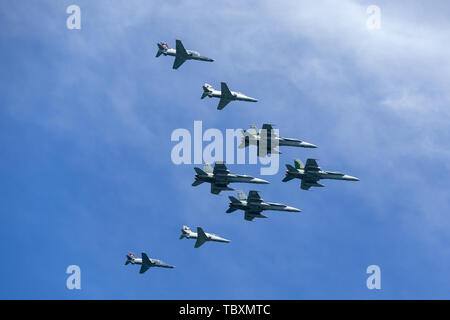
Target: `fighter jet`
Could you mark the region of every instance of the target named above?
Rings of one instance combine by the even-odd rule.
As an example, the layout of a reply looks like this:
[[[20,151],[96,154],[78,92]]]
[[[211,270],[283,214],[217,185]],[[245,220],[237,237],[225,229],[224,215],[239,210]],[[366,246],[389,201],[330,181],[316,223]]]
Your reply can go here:
[[[139,273],[143,274],[144,273],[151,267],[173,268],[175,267],[170,265],[169,265],[159,260],[155,259],[149,258],[146,253],[142,252],[141,257],[142,255],[142,258],[138,258],[132,253],[127,254],[126,256],[126,260],[125,265],[132,264],[136,264],[141,265],[141,267]]]
[[[287,206],[283,204],[269,202],[265,202],[259,195],[257,191],[252,190],[251,192],[250,190],[247,198],[242,191],[238,191],[238,199],[232,196],[229,196],[230,201],[229,208],[226,212],[229,213],[233,212],[237,210],[245,210],[244,220],[252,221],[255,218],[267,218],[267,216],[261,214],[262,211],[267,210],[283,211],[294,212],[301,212],[301,210],[293,207]]]
[[[247,175],[231,174],[223,162],[215,162],[215,165],[213,170],[210,165],[205,163],[202,170],[196,167],[193,169],[196,171],[195,180],[192,184],[192,186],[197,186],[205,182],[210,183],[211,185],[211,194],[219,194],[223,190],[235,190],[227,186],[230,183],[244,183],[265,184],[269,184],[269,182],[265,180],[257,178],[252,177]]]
[[[268,154],[280,154],[282,153],[275,149],[278,146],[289,146],[294,147],[313,148],[317,148],[317,146],[313,144],[297,139],[293,138],[287,138],[279,137],[273,129],[273,125],[269,124],[263,124],[262,129],[263,130],[259,130],[256,125],[251,125],[248,130],[242,130],[242,138],[241,143],[238,148],[242,149],[250,145],[256,145],[258,149],[258,156],[264,156]],[[266,148],[261,150],[260,151],[260,147]]]
[[[190,228],[184,225],[182,231],[181,229],[182,234],[180,235],[180,239],[186,238],[189,239],[197,239],[196,244],[195,242],[194,248],[197,248],[204,244],[205,242],[210,241],[229,243],[231,241],[226,239],[225,239],[214,234],[206,233],[204,231],[201,227],[197,227],[197,233],[193,232],[192,232]]]
[[[294,161],[295,168],[288,164],[286,164],[287,169],[285,178],[281,181],[285,182],[289,181],[295,178],[301,179],[302,180],[300,188],[304,190],[309,190],[310,187],[325,187],[317,182],[321,179],[331,179],[338,180],[355,181],[359,181],[359,179],[355,177],[341,173],[321,170],[316,161],[316,159],[307,159],[305,167],[300,160],[296,159]]]
[[[225,82],[221,82],[221,91],[215,90],[211,85],[207,84],[203,84],[203,93],[200,99],[203,99],[208,96],[210,98],[214,97],[215,98],[220,98],[220,100],[217,109],[221,110],[229,103],[236,100],[240,101],[257,102],[258,100],[254,98],[245,95],[239,92],[230,91],[230,90]]]
[[[199,53],[195,51],[190,50],[186,50],[180,40],[176,40],[176,49],[169,48],[166,42],[161,42],[157,43],[158,49],[156,56],[157,58],[162,54],[165,56],[169,55],[170,56],[175,56],[175,60],[173,65],[173,69],[177,69],[187,60],[197,60],[211,62],[215,60],[210,58],[203,56]]]

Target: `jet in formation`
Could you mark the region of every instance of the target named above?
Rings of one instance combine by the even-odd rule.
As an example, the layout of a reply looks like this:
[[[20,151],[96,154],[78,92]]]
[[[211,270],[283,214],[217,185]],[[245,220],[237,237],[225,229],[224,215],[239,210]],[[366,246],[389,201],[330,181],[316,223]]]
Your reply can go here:
[[[157,43],[158,49],[156,56],[158,58],[161,54],[165,56],[175,56],[174,64],[173,65],[173,69],[177,69],[187,60],[197,60],[211,62],[215,60],[210,58],[203,56],[199,53],[195,51],[191,50],[186,50],[180,40],[176,40],[176,49],[170,48],[165,42],[161,42]]]
[[[175,267],[171,265],[169,265],[159,260],[151,258],[148,257],[146,253],[142,252],[141,257],[143,258],[138,258],[132,253],[127,254],[126,256],[126,260],[125,265],[132,264],[136,264],[141,265],[141,267],[139,273],[143,274],[144,273],[151,267],[173,268]]]
[[[259,130],[256,125],[251,125],[248,130],[242,130],[242,134],[243,134],[241,143],[238,148],[242,149],[251,145],[257,146],[258,156],[263,156],[267,154],[280,154],[282,153],[275,149],[278,146],[289,146],[293,147],[314,148],[318,147],[315,145],[298,139],[292,138],[279,137],[273,129],[273,125],[269,124],[263,124],[262,128],[263,129]],[[261,151],[260,148],[264,148]]]
[[[286,165],[287,169],[285,178],[281,181],[285,182],[289,181],[295,178],[301,179],[301,184],[300,188],[304,190],[309,190],[310,187],[324,187],[324,185],[318,183],[319,180],[324,179],[344,180],[349,181],[359,181],[359,179],[355,177],[341,173],[321,170],[317,163],[316,159],[307,159],[305,166],[300,160],[296,159],[295,158],[294,163],[295,167],[288,164]]]
[[[196,171],[195,180],[192,184],[192,186],[197,186],[205,182],[210,183],[211,185],[211,194],[218,194],[224,190],[231,191],[235,189],[228,187],[228,183],[242,183],[265,184],[269,184],[269,182],[265,180],[246,175],[231,174],[223,162],[217,161],[214,166],[213,170],[210,165],[205,163],[202,170],[196,167],[193,169]]]
[[[204,232],[204,231],[201,227],[197,227],[197,233],[193,232],[192,232],[190,228],[184,225],[182,231],[181,229],[182,234],[180,235],[180,239],[186,238],[187,239],[197,239],[196,244],[195,242],[194,248],[198,248],[206,242],[208,241],[221,242],[228,243],[231,241],[230,240],[220,237],[214,234]]]
[[[229,196],[230,201],[229,208],[226,212],[229,213],[233,212],[237,210],[244,210],[245,213],[244,218],[246,220],[251,221],[255,218],[267,218],[267,216],[261,214],[262,211],[269,210],[279,211],[296,212],[301,212],[301,210],[293,207],[278,203],[266,202],[260,197],[257,191],[252,190],[251,192],[250,190],[247,198],[243,191],[238,191],[238,199],[232,196]]]
[[[200,99],[204,99],[206,97],[212,98],[212,97],[216,98],[220,98],[220,100],[217,109],[221,110],[229,103],[236,100],[240,101],[257,102],[258,100],[254,98],[245,95],[239,92],[230,91],[230,90],[225,82],[221,82],[221,91],[215,90],[212,86],[208,84],[204,84],[203,89],[203,93]]]

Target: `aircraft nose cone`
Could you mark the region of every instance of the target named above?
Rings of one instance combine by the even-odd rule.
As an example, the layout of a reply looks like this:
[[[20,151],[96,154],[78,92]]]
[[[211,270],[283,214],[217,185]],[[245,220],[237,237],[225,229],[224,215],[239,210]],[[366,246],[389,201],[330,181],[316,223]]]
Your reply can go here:
[[[265,184],[269,184],[269,182],[263,179],[258,178],[254,178],[253,181],[254,183]]]
[[[317,148],[317,146],[311,143],[306,142],[302,142],[302,146],[306,148]]]
[[[347,179],[345,180],[354,181],[360,181],[360,180],[359,178],[347,175],[343,176]]]
[[[292,212],[301,212],[301,210],[293,207],[288,207],[290,206],[286,207],[286,210]]]

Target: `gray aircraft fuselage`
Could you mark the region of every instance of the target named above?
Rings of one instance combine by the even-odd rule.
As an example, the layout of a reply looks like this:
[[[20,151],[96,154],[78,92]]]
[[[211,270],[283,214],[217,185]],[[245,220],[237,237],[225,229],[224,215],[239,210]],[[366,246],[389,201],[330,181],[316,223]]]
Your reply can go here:
[[[263,156],[270,153],[277,154],[281,153],[275,148],[282,146],[296,147],[309,148],[317,148],[317,146],[311,143],[297,139],[293,138],[279,137],[277,132],[272,128],[272,125],[268,124],[263,124],[263,127],[260,131],[255,125],[251,125],[250,129],[246,130],[242,130],[243,137],[241,143],[238,148],[241,149],[247,147],[251,145],[257,146],[258,150],[258,154]],[[263,148],[262,152],[258,149]],[[265,152],[263,152],[265,148]]]
[[[191,50],[186,50],[187,54],[186,60],[195,60],[212,62],[215,60],[214,59],[204,56],[203,56],[198,52]],[[161,52],[162,55],[167,56],[175,56],[176,58],[176,49],[170,48],[167,49]]]
[[[231,183],[242,183],[265,184],[269,184],[268,181],[250,176],[249,175],[233,174],[229,171],[223,162],[216,162],[213,170],[208,164],[204,164],[204,171],[196,167],[193,169],[196,171],[195,180],[192,186],[197,186],[205,182],[211,184],[211,193],[218,194],[222,191],[227,190],[235,190],[227,186]]]
[[[196,232],[191,231],[191,229],[185,226],[184,226],[182,230],[181,229],[182,235],[181,233],[180,239],[186,238],[187,239],[198,239],[198,233]],[[230,240],[223,238],[214,234],[205,232],[206,237],[207,237],[206,241],[210,241],[219,242],[228,243],[231,241]]]
[[[213,173],[208,173],[204,173],[195,175],[195,180],[210,183],[224,184],[235,183],[242,183],[265,184],[269,184],[269,182],[263,179],[257,178],[247,175],[233,174],[229,173],[225,175],[218,174],[214,175]]]
[[[232,97],[228,97],[225,99],[232,101],[236,101],[234,100],[240,101],[257,102],[258,100],[254,98],[248,96],[244,94],[239,92],[231,91]],[[212,86],[205,84],[204,86],[205,94],[207,97],[212,98],[222,98],[222,92],[219,90],[215,90]]]
[[[271,210],[275,211],[294,212],[301,212],[301,210],[296,208],[292,207],[279,203],[267,202],[262,199],[256,190],[250,190],[247,197],[242,191],[238,191],[238,199],[232,196],[229,196],[230,201],[228,210],[225,212],[231,213],[237,210],[244,210],[244,219],[250,221],[251,221],[255,218],[267,218],[267,216],[261,214],[262,211]]]
[[[286,146],[294,147],[313,148],[317,148],[317,146],[313,144],[297,139],[293,138],[273,137],[271,138],[275,141],[271,145]],[[258,135],[252,135],[248,140],[247,145],[258,145],[261,139],[261,137],[258,133]]]
[[[230,202],[229,207],[235,209],[247,211],[264,211],[269,210],[276,211],[297,212],[301,212],[301,210],[296,208],[279,203],[268,202],[262,201],[264,202],[249,202],[246,200],[239,200],[239,204],[238,202]]]
[[[151,258],[148,258],[149,261],[148,268],[153,267],[172,268],[174,268],[174,266],[167,264],[160,260]],[[126,255],[126,260],[125,264],[134,264],[141,265],[143,264],[143,260],[142,258],[138,258],[133,254],[130,253]]]
[[[307,171],[304,169],[296,169],[297,170],[296,172],[290,171],[286,171],[287,174],[299,179],[308,178],[312,178],[320,180],[321,179],[346,180],[347,181],[360,181],[359,178],[358,178],[338,172],[327,171],[323,170],[315,171]]]
[[[301,181],[300,189],[307,190],[312,187],[325,187],[317,181],[324,179],[338,180],[351,181],[359,181],[359,179],[355,177],[338,172],[326,171],[321,169],[317,163],[315,159],[307,159],[306,165],[303,165],[300,160],[296,159],[294,161],[295,168],[293,165],[286,164],[287,171],[286,169],[285,178],[281,181],[286,182],[296,178],[300,179]]]

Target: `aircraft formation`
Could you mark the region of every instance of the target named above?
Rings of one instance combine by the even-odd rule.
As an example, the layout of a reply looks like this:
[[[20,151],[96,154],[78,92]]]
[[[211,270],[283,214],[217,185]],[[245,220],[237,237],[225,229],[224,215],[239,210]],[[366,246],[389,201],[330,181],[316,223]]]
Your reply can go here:
[[[242,140],[238,148],[242,149],[252,145],[257,147],[257,156],[263,157],[269,154],[282,154],[276,147],[287,147],[318,148],[314,144],[294,138],[279,137],[273,128],[273,124],[263,124],[260,131],[254,124],[247,130],[242,130]],[[217,195],[224,191],[233,191],[229,184],[239,183],[262,184],[269,184],[269,181],[247,175],[230,173],[224,162],[217,161],[212,169],[210,164],[204,162],[203,169],[195,167],[195,174],[192,186],[198,186],[204,183],[210,183],[210,193]],[[300,189],[308,190],[312,187],[325,187],[317,181],[324,179],[351,181],[359,181],[358,178],[342,173],[323,170],[318,166],[317,159],[308,158],[305,165],[298,159],[294,159],[294,166],[287,164],[283,183],[297,178],[301,180]],[[257,190],[250,190],[246,196],[243,191],[237,190],[237,198],[229,195],[229,207],[225,213],[231,213],[238,210],[244,211],[244,219],[251,222],[256,218],[267,218],[262,211],[301,212],[298,208],[279,203],[264,201]],[[156,56],[175,56],[172,69],[178,69],[186,60],[194,60],[213,63],[214,59],[202,55],[198,52],[186,49],[180,40],[176,40],[176,45],[175,49],[169,47],[167,43],[162,41],[157,43],[158,49]],[[257,102],[258,100],[239,92],[231,91],[225,82],[221,82],[221,90],[216,90],[206,82],[203,86],[203,91],[201,98],[219,98],[217,109],[221,110],[233,101]],[[228,243],[231,241],[214,234],[205,232],[202,227],[197,227],[197,232],[193,232],[189,227],[183,226],[179,239],[197,239],[193,248],[198,248],[207,242],[217,242]],[[174,266],[165,263],[157,259],[149,258],[146,253],[142,251],[141,258],[137,258],[133,253],[127,253],[125,265],[132,264],[141,265],[139,273],[144,273],[151,267],[174,268]]]

